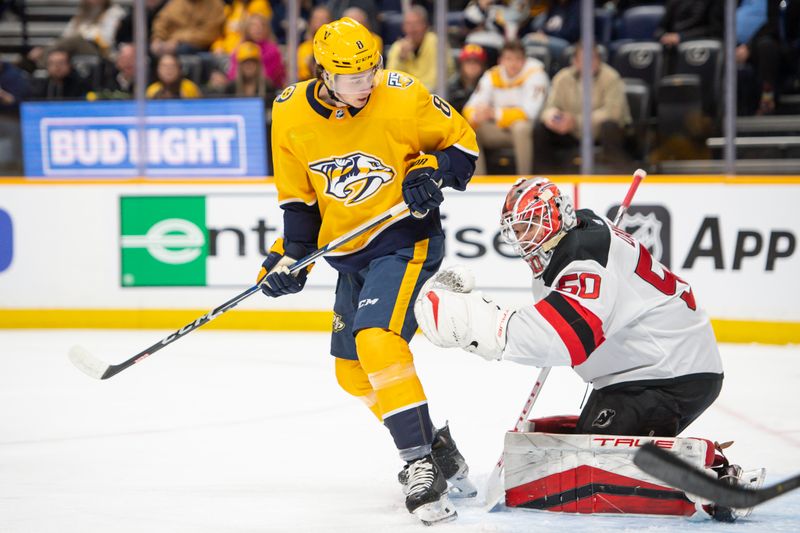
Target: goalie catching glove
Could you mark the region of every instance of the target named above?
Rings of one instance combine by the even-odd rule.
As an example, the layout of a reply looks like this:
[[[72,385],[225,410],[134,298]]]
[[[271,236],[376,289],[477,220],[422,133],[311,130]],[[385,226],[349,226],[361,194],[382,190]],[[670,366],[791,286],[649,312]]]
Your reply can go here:
[[[257,280],[261,287],[262,292],[266,295],[274,298],[285,295],[299,292],[303,289],[311,266],[290,274],[289,269],[298,259],[306,255],[304,246],[286,242],[281,237],[273,244],[267,257],[262,264]]]
[[[416,301],[414,309],[416,318],[425,336],[435,345],[446,348],[459,347],[469,352],[474,353],[488,360],[500,360],[506,345],[506,332],[508,323],[513,314],[512,310],[501,308],[478,292],[461,293],[441,288],[422,290]]]

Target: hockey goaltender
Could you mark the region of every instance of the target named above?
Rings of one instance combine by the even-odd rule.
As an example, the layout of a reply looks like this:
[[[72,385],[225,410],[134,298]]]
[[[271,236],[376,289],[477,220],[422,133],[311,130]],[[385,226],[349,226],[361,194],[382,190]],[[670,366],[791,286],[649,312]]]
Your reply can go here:
[[[533,420],[529,432],[507,433],[505,448],[505,504],[511,506],[584,513],[623,513],[691,516],[701,511],[718,520],[731,521],[747,515],[749,510],[722,508],[663,485],[633,465],[634,450],[644,442],[652,441],[713,474],[737,484],[763,482],[763,468],[748,474],[726,460],[720,445],[706,439],[676,438],[717,399],[723,382],[722,363],[708,315],[697,303],[690,285],[656,261],[641,243],[589,209],[574,210],[571,199],[545,178],[521,178],[510,188],[502,208],[502,237],[533,270],[534,304],[514,310],[502,308],[479,292],[473,292],[471,274],[462,267],[442,271],[424,287],[414,306],[418,322],[427,339],[439,347],[458,347],[489,360],[507,360],[540,367],[569,366],[594,389],[579,416]]]

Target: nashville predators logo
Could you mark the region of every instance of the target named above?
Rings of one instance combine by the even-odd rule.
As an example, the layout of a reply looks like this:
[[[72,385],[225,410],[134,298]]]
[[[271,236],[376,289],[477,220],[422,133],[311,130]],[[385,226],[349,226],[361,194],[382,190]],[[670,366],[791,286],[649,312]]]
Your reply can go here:
[[[326,194],[343,201],[348,206],[362,202],[372,196],[385,184],[391,182],[395,174],[395,170],[386,165],[379,159],[373,156],[359,152],[315,162],[308,165],[311,170],[325,177],[327,181]]]

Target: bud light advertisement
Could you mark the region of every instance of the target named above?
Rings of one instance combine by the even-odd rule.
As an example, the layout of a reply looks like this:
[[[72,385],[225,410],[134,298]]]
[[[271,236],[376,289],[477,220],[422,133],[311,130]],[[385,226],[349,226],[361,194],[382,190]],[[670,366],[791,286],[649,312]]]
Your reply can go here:
[[[22,117],[25,175],[31,177],[89,178],[94,177],[137,177],[139,173],[138,157],[145,155],[145,177],[259,177],[267,175],[264,105],[262,99],[213,99],[148,101],[145,105],[144,128],[138,127],[137,103],[133,101],[115,102],[63,102],[23,103]],[[144,143],[144,150],[140,150],[140,143]]]

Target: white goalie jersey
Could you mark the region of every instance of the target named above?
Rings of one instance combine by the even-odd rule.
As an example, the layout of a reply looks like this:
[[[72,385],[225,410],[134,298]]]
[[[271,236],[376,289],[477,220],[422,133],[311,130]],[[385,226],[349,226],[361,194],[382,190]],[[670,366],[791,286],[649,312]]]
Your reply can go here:
[[[534,280],[535,304],[517,310],[508,322],[504,359],[541,367],[570,365],[586,381],[598,389],[621,383],[642,382],[653,385],[722,373],[721,359],[707,313],[697,305],[691,286],[655,260],[642,244],[590,210],[578,210],[578,226],[568,232],[554,250],[553,255],[541,278]]]

